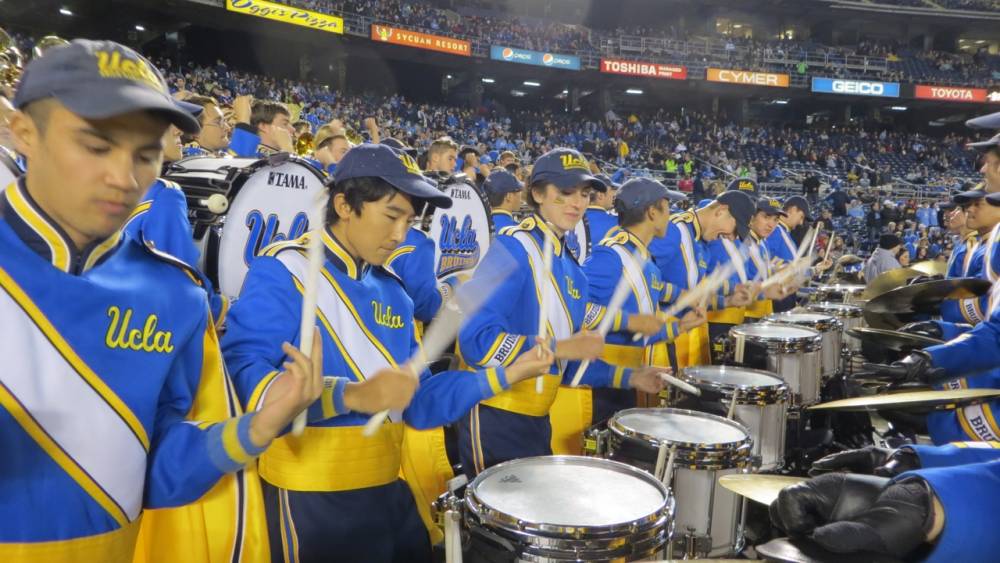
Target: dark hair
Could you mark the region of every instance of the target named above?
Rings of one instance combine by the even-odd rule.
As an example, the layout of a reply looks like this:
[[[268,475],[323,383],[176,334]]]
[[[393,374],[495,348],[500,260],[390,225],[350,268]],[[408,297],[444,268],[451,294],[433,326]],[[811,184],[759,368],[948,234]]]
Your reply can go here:
[[[355,215],[361,216],[363,204],[374,202],[395,194],[398,190],[386,181],[376,177],[361,177],[348,179],[338,182],[329,184],[330,197],[327,209],[326,220],[327,225],[334,225],[340,220],[334,208],[334,196],[339,193],[343,194],[348,205]]]
[[[536,200],[533,193],[537,190],[544,193],[547,187],[551,183],[543,181],[537,181],[529,185],[525,200],[527,205],[534,213],[538,213],[540,209],[540,205]]]
[[[506,197],[509,192],[489,192],[487,195],[491,207],[495,208],[502,204]]]
[[[262,124],[271,124],[278,115],[284,115],[290,118],[291,114],[284,104],[273,101],[262,100],[254,103],[252,107],[249,125],[255,130]]]
[[[199,117],[199,121],[204,127],[204,122],[203,120],[207,118],[207,112],[205,111],[208,107],[213,105],[218,107],[219,105],[216,99],[210,96],[200,95],[193,95],[184,99],[183,101],[200,106],[203,110]],[[182,143],[189,143],[193,141],[197,138],[197,134],[184,133],[182,136]]]
[[[627,228],[635,225],[640,224],[646,220],[646,214],[649,209],[654,207],[662,211],[662,207],[664,200],[660,199],[643,206],[625,210],[623,205],[619,204],[619,200],[615,200],[615,209],[617,213],[618,223],[622,228]]]
[[[520,166],[516,163],[509,163],[511,164],[507,164],[504,168],[509,172],[513,174],[517,174],[517,173],[520,168]]]
[[[32,120],[42,136],[45,135],[54,103],[55,99],[50,97],[31,102],[24,107],[22,111]]]
[[[293,123],[293,128],[297,131],[304,129],[311,133],[312,130],[312,126],[310,122],[304,120],[300,120]]]

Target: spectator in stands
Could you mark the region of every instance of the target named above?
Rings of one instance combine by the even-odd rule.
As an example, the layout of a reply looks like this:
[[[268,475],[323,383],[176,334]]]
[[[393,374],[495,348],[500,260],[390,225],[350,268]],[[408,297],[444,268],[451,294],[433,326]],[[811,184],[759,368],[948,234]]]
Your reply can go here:
[[[864,269],[864,279],[869,283],[883,273],[887,271],[901,267],[898,257],[902,246],[902,241],[897,235],[887,233],[881,235],[878,241],[878,246],[866,263]]]

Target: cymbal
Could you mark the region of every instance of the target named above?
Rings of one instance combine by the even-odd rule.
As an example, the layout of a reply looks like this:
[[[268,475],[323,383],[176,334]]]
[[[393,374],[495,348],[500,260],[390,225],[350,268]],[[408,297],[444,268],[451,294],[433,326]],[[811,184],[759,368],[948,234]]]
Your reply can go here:
[[[869,552],[863,552],[848,554],[835,553],[828,551],[807,537],[799,538],[777,538],[753,547],[757,554],[767,561],[783,563],[903,563],[902,561],[891,556]]]
[[[761,474],[732,474],[723,476],[719,480],[720,485],[728,490],[762,504],[769,505],[777,498],[779,492],[786,487],[805,481],[805,477],[795,477]]]
[[[948,266],[947,262],[936,260],[925,260],[908,266],[908,268],[918,271],[923,275],[946,275]]]
[[[943,343],[945,341],[925,336],[890,330],[862,327],[849,329],[847,333],[861,340],[895,351],[906,351],[923,348]]]
[[[966,405],[987,400],[1000,398],[1000,389],[951,389],[936,391],[915,391],[884,394],[837,400],[810,406],[809,410],[827,410],[864,411],[880,409],[893,410],[925,410],[945,407],[951,405]]]
[[[885,272],[869,282],[863,295],[864,298],[869,300],[898,287],[905,286],[909,280],[922,275],[926,275],[919,271],[911,268],[897,268]]]
[[[935,280],[901,287],[889,291],[870,300],[865,306],[865,311],[870,311],[874,313],[927,313],[932,314],[940,312],[940,303],[949,299],[962,299],[976,297],[986,294],[991,286],[989,281],[977,278],[959,278]]]

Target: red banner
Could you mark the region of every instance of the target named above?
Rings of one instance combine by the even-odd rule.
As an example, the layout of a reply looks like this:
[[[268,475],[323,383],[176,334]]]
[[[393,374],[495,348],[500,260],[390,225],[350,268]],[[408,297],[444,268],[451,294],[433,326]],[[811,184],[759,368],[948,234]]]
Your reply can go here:
[[[916,85],[915,90],[914,97],[918,99],[926,99],[959,102],[983,102],[987,101],[987,90],[978,88],[972,88],[948,86],[920,85]]]
[[[687,68],[683,66],[669,65],[654,63],[613,59],[601,59],[600,64],[600,72],[605,73],[645,77],[665,79],[687,80]]]
[[[376,24],[372,24],[371,29],[371,39],[399,45],[465,56],[471,56],[471,44],[467,41],[441,36],[433,35]]]

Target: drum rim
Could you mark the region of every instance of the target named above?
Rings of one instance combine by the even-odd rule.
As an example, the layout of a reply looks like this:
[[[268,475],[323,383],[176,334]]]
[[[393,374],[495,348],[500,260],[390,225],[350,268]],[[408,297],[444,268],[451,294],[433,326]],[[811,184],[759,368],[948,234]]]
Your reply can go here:
[[[843,322],[834,315],[813,311],[804,311],[800,312],[790,311],[773,313],[763,318],[762,321],[781,324],[792,324],[812,328],[822,333],[838,331],[843,329]],[[826,318],[810,323],[804,321],[798,322],[791,320],[785,320],[781,317],[787,317],[791,315],[812,315],[824,317]]]
[[[481,524],[488,523],[497,528],[531,536],[536,535],[566,539],[578,539],[588,536],[597,536],[627,532],[635,534],[658,527],[665,518],[668,525],[673,519],[673,496],[669,488],[649,473],[625,463],[609,459],[584,456],[562,455],[549,455],[514,459],[493,466],[478,474],[466,489],[464,504],[469,513],[476,516]],[[580,465],[609,468],[619,473],[635,477],[657,489],[663,497],[654,512],[640,518],[620,523],[598,526],[561,525],[529,521],[490,505],[478,498],[477,489],[486,479],[511,467],[545,459],[556,465]]]
[[[828,312],[832,309],[846,313],[842,315],[833,315],[839,317],[846,317],[850,318],[863,317],[864,308],[851,303],[846,303],[821,301],[821,302],[808,303],[805,307],[808,310],[820,312]]]
[[[816,291],[857,291],[861,294],[867,287],[863,284],[824,284],[816,286]]]
[[[628,438],[644,442],[654,449],[658,449],[661,443],[665,443],[669,446],[676,446],[680,449],[694,450],[696,454],[703,451],[706,455],[721,451],[736,454],[744,447],[749,449],[752,442],[752,437],[748,428],[737,421],[708,413],[687,409],[681,409],[669,407],[656,407],[654,408],[634,408],[621,410],[614,414],[608,421],[607,425],[609,430],[620,438]],[[711,420],[735,427],[744,434],[744,439],[732,442],[723,442],[703,443],[672,441],[659,438],[639,432],[626,426],[621,422],[621,418],[627,414],[657,412],[668,414],[676,414]]]
[[[743,327],[765,327],[769,326],[790,327],[811,332],[808,336],[794,337],[770,337],[758,335],[743,334],[743,338],[748,341],[764,345],[771,348],[773,344],[792,345],[796,347],[810,348],[806,351],[814,350],[821,345],[823,333],[810,327],[789,323],[783,323],[767,321],[763,321],[755,323],[746,323],[732,327],[730,331],[738,331]]]
[[[764,370],[731,365],[704,365],[702,366],[688,366],[679,370],[678,377],[693,384],[698,387],[718,392],[724,396],[731,397],[736,390],[740,391],[740,397],[736,404],[755,404],[763,400],[774,398],[776,404],[782,396],[788,399],[789,387],[786,381],[776,373]],[[693,369],[697,370],[707,368],[707,371],[723,371],[728,370],[748,372],[773,378],[779,383],[775,385],[760,386],[724,384],[720,382],[701,379],[691,374],[688,370]]]

